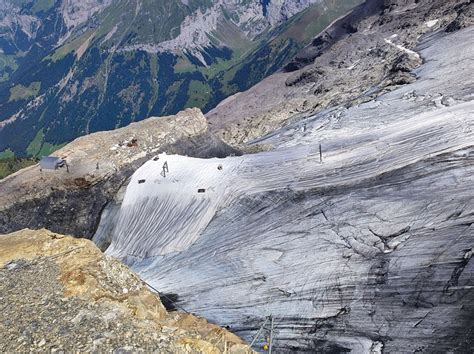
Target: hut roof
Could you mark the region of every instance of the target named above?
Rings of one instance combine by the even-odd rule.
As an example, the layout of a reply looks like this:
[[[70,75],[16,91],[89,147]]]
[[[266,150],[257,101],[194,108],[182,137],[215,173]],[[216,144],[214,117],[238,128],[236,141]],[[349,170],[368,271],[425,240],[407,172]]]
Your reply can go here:
[[[40,161],[40,165],[42,169],[47,169],[54,170],[61,166],[63,166],[62,165],[64,161],[60,158],[53,156],[43,156]]]

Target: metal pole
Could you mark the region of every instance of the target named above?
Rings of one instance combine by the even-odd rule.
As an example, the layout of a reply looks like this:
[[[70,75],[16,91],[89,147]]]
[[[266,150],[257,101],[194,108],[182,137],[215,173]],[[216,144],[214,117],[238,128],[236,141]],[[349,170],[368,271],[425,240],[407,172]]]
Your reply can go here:
[[[253,346],[255,342],[258,338],[260,334],[263,330],[268,320],[268,317],[266,317],[264,322],[262,326],[260,328],[250,344],[250,348],[251,347]]]
[[[321,164],[322,162],[322,147],[320,143],[319,145],[319,149],[320,159]]]
[[[272,352],[272,347],[273,335],[274,323],[274,319],[272,315],[271,317],[271,327],[270,331],[269,348],[269,354],[273,353]]]

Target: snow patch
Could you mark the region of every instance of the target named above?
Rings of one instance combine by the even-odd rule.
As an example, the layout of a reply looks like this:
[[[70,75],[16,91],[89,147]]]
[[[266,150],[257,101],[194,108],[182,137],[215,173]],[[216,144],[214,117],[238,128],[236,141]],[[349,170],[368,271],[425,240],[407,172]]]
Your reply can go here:
[[[388,44],[398,49],[407,53],[408,54],[420,59],[420,55],[414,51],[407,48],[401,45],[393,43],[390,39],[385,38],[384,41]]]
[[[347,67],[347,70],[351,70],[354,69],[356,65],[361,61],[359,60],[358,60],[354,62],[351,66]]]
[[[438,19],[436,19],[428,21],[425,23],[428,28],[431,28],[435,26],[439,21]]]

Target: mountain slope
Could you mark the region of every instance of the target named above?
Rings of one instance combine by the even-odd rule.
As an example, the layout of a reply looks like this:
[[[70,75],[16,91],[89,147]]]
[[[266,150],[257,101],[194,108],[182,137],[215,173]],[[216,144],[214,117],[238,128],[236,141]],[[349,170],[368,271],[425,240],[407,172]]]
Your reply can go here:
[[[78,136],[96,131],[113,129],[150,116],[173,114],[186,107],[198,107],[207,111],[228,95],[245,89],[282,67],[311,38],[335,18],[346,12],[360,1],[318,0],[296,2],[288,1],[187,1],[153,1],[149,0],[117,1],[15,1],[1,0],[4,15],[0,21],[1,74],[0,91],[0,151],[12,151],[17,154],[41,155],[46,154]]]
[[[421,36],[441,28],[448,30],[467,27],[473,24],[472,5],[469,1],[455,1],[443,7],[436,1],[413,3],[409,1],[393,1],[371,0],[357,7],[354,11],[340,19],[320,34],[289,63],[282,72],[270,76],[246,91],[230,97],[206,114],[212,128],[219,136],[232,145],[245,144],[304,116],[309,116],[339,104],[349,107],[371,100],[398,87],[416,81],[416,76],[412,71],[423,63],[423,58],[415,52],[415,48]]]
[[[274,317],[273,348],[278,352],[457,352],[474,352],[474,281],[473,277],[474,173],[473,64],[474,6],[472,1],[371,0],[325,30],[286,67],[287,71],[272,75],[247,91],[230,97],[208,115],[209,126],[229,141],[255,151],[263,147],[269,151],[216,159],[234,152],[209,133],[205,118],[198,110],[189,110],[174,117],[144,121],[116,131],[102,132],[78,139],[57,152],[72,163],[70,174],[63,169],[49,173],[30,167],[0,182],[0,228],[7,231],[47,224],[65,232],[90,236],[110,255],[119,257],[155,288],[170,296],[176,305],[221,324],[250,341],[270,314]],[[260,348],[265,342],[265,333],[254,342]]]

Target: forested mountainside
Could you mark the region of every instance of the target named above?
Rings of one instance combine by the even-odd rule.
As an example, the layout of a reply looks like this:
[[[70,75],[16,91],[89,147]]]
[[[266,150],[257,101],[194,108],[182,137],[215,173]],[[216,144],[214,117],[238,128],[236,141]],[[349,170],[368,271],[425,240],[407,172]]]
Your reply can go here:
[[[45,155],[77,137],[91,132],[113,129],[150,116],[159,116],[176,113],[184,108],[197,107],[206,112],[227,96],[246,89],[283,66],[309,41],[333,20],[348,11],[362,0],[243,1],[203,0],[90,0],[86,1],[72,0],[0,0],[0,157]]]

